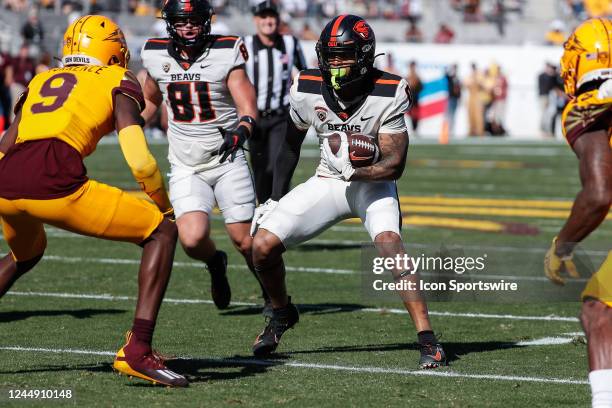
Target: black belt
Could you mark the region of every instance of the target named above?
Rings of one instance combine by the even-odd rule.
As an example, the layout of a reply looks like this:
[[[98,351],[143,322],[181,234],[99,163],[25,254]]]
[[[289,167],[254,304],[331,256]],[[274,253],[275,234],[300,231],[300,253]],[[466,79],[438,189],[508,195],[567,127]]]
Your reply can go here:
[[[277,109],[271,109],[260,111],[259,112],[259,118],[263,118],[271,116],[278,116],[285,115],[287,112],[287,108],[279,108]]]

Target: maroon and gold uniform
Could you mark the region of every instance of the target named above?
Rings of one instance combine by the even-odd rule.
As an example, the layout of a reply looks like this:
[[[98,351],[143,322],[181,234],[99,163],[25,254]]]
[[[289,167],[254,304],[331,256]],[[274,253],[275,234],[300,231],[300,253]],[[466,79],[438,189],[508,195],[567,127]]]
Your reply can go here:
[[[71,65],[38,74],[31,82],[15,108],[21,114],[16,141],[0,161],[0,213],[4,235],[15,260],[21,261],[30,259],[43,253],[46,243],[43,224],[48,224],[80,234],[108,239],[138,243],[144,241],[162,221],[164,215],[154,204],[131,196],[119,189],[88,179],[82,159],[94,151],[99,140],[115,129],[114,112],[115,99],[119,93],[130,97],[144,110],[144,100],[140,86],[134,75],[121,65],[102,66],[92,65]],[[161,194],[165,196],[162,182]]]
[[[561,60],[561,75],[564,80],[564,88],[571,100],[565,108],[562,116],[563,132],[568,144],[573,147],[576,141],[585,134],[597,131],[606,131],[610,139],[610,149],[612,147],[612,20],[605,18],[593,18],[581,23],[564,44],[564,53]],[[599,269],[591,278],[582,294],[582,298],[596,298],[612,307],[612,250]]]

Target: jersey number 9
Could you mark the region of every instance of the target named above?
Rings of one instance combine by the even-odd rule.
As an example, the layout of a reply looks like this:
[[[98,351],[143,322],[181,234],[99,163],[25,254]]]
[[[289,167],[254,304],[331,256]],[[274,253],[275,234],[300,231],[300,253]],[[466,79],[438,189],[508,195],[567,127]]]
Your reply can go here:
[[[70,73],[59,73],[52,76],[44,82],[39,91],[40,96],[44,98],[55,98],[52,103],[47,105],[42,102],[38,103],[32,105],[31,110],[33,114],[52,112],[60,108],[65,102],[77,82],[76,76]]]

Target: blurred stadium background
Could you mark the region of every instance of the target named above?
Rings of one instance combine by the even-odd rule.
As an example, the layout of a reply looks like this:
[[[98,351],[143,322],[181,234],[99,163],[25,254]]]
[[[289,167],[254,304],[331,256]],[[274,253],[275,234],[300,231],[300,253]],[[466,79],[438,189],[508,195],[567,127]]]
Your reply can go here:
[[[376,32],[379,52],[386,53],[377,60],[378,67],[408,76],[410,61],[416,62],[416,74],[423,83],[419,93],[420,107],[411,115],[419,117],[418,128],[411,134],[427,139],[445,141],[483,135],[507,136],[511,140],[561,139],[558,118],[566,101],[557,73],[563,40],[580,21],[591,16],[609,15],[612,8],[610,0],[336,0],[330,1],[278,0],[282,13],[282,30],[301,37],[309,65],[316,66],[314,44],[321,29],[332,15],[351,12],[366,17]],[[70,21],[82,14],[103,13],[117,20],[127,35],[133,58],[131,67],[135,72],[140,68],[139,51],[147,37],[165,35],[165,25],[158,17],[161,2],[144,0],[2,0],[0,19],[0,74],[5,100],[14,100],[35,72],[57,64],[63,32]],[[212,0],[217,16],[213,29],[214,33],[246,35],[254,32],[250,9],[255,0]],[[456,77],[447,75],[453,64],[457,64]]]

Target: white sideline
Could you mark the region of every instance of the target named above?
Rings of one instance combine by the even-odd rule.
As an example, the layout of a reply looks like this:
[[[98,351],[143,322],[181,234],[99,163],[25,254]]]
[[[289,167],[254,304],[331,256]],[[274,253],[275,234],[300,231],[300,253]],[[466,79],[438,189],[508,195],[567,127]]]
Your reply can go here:
[[[284,362],[280,363],[276,360],[270,360],[221,358],[180,357],[183,359],[196,359],[216,363],[237,364],[259,366],[267,366],[271,367],[278,366],[326,370],[355,372],[358,373],[383,374],[392,374],[410,376],[421,376],[474,379],[509,381],[519,381],[541,383],[585,385],[590,384],[585,380],[580,380],[557,378],[551,378],[520,376],[491,375],[485,374],[469,374],[442,370],[438,371],[412,370],[397,369],[377,367],[350,366],[296,362]],[[110,356],[115,356],[114,352],[74,349],[58,349],[12,346],[0,346],[0,350],[5,351],[34,352],[65,354],[76,354]]]
[[[538,321],[549,321],[578,322],[578,318],[574,317],[553,316],[534,316],[499,314],[467,313],[436,311],[430,310],[429,314],[433,316],[452,317],[479,318]],[[116,301],[133,301],[137,298],[128,296],[116,296],[108,294],[89,294],[67,293],[45,292],[32,292],[10,291],[6,295],[23,296],[42,297],[81,299]],[[183,299],[165,298],[163,302],[171,304],[213,304],[213,300],[195,299]],[[407,310],[401,309],[373,308],[364,308],[354,310],[359,312],[376,313],[406,314]],[[261,306],[260,304],[245,302],[236,302],[232,301],[231,304],[235,306]]]

